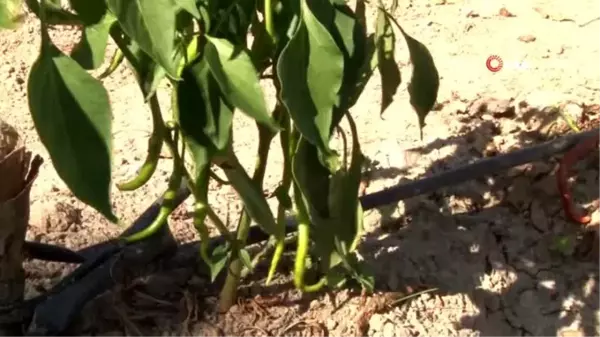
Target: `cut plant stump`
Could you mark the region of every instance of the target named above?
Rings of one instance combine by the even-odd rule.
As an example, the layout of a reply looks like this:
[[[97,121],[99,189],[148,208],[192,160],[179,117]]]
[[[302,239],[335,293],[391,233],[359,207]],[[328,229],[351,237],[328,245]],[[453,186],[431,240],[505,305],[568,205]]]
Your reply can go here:
[[[42,160],[39,156],[31,160],[32,154],[25,149],[17,131],[10,125],[0,120],[0,177],[2,177],[2,184],[0,184],[0,308],[13,305],[23,300],[25,278],[22,265],[23,259],[23,246],[29,218],[29,201],[30,189],[35,178]],[[20,310],[12,310],[0,315],[0,335],[22,335],[22,315]]]

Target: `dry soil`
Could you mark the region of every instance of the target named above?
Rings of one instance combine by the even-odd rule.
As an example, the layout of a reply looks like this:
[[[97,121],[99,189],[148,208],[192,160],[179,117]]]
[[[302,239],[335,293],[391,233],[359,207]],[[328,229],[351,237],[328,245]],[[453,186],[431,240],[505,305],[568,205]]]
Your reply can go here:
[[[246,282],[240,303],[225,315],[214,314],[215,296],[201,291],[207,281],[194,274],[193,267],[170,270],[117,287],[88,305],[71,332],[79,334],[126,335],[325,335],[412,336],[435,335],[555,335],[574,336],[599,335],[598,263],[586,256],[581,240],[560,249],[555,245],[559,238],[575,238],[580,228],[564,218],[554,180],[555,159],[534,163],[366,213],[368,233],[360,247],[361,255],[371,264],[377,276],[377,294],[365,297],[350,290],[305,296],[292,289],[285,274],[278,281],[279,287],[262,289],[261,274]],[[381,118],[379,114],[379,76],[374,77],[352,113],[357,121],[364,153],[373,161],[368,192],[434,174],[483,158],[537,143],[568,131],[561,119],[545,108],[566,102],[569,114],[580,120],[597,118],[600,98],[600,2],[593,0],[567,1],[555,0],[516,1],[402,0],[395,15],[406,31],[429,47],[442,77],[438,103],[427,119],[422,140],[405,90],[411,69],[404,40],[398,39],[398,61],[404,79],[395,101]],[[19,130],[31,150],[47,159],[33,188],[29,239],[78,248],[115,237],[122,229],[105,221],[97,212],[77,201],[57,176],[37,135],[28,111],[26,86],[29,69],[39,50],[39,22],[31,15],[17,31],[0,33],[0,116]],[[129,71],[125,65],[105,81],[114,113],[114,182],[130,177],[144,160],[150,125],[149,112]],[[136,192],[125,193],[113,188],[113,208],[124,222],[132,221],[164,190],[171,166],[164,159],[151,182]],[[573,187],[576,200],[598,222],[598,155],[579,165]],[[29,297],[48,288],[74,267],[29,260],[26,265]],[[245,167],[251,168],[257,133],[249,120],[239,117],[235,122],[235,148]],[[231,187],[213,185],[210,198],[219,215],[229,214],[233,224],[241,207]],[[187,204],[178,210],[169,225],[182,243],[197,239]],[[67,52],[80,34],[75,30],[59,28],[51,32],[55,43]],[[435,287],[440,289],[398,304],[384,305],[390,295]],[[495,54],[504,60],[504,68],[494,73],[486,68],[486,59]],[[268,171],[265,190],[272,191],[279,179],[275,164]],[[166,89],[158,93],[166,108],[169,102]],[[274,162],[282,160],[274,153]]]

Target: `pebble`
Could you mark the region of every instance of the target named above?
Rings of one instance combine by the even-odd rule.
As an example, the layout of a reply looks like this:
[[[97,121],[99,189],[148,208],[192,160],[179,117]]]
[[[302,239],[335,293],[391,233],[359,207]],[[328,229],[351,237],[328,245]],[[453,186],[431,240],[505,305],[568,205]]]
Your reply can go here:
[[[383,331],[383,335],[384,337],[388,337],[395,336],[395,326],[392,322],[388,321],[384,324]]]
[[[369,321],[369,326],[372,331],[383,331],[384,324],[386,321],[383,315],[379,314],[376,314],[372,315]]]
[[[529,35],[525,35],[519,36],[518,40],[525,43],[530,43],[536,41],[536,37],[528,34]]]

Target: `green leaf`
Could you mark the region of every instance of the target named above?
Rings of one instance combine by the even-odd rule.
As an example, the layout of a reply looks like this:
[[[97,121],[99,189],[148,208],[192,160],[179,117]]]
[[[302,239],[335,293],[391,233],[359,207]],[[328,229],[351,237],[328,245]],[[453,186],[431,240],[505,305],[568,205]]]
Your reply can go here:
[[[95,69],[101,66],[104,60],[110,27],[114,23],[115,19],[112,15],[107,14],[98,23],[85,26],[83,32],[80,42],[76,45],[72,51],[71,56],[74,60],[80,64],[84,69],[89,70]]]
[[[117,222],[117,218],[112,211],[110,199],[111,164],[112,145],[111,140],[111,112],[107,93],[101,82],[95,79],[70,58],[62,53],[48,41],[43,41],[41,54],[32,66],[28,81],[28,101],[34,124],[42,142],[48,151],[53,164],[58,174],[77,198],[96,209],[112,222]]]
[[[244,266],[250,270],[252,270],[253,269],[252,262],[250,255],[247,250],[242,248],[242,249],[239,250],[239,254],[238,255]]]
[[[239,195],[249,216],[268,234],[277,236],[281,235],[271,210],[260,186],[253,181],[238,161],[233,152],[224,164],[220,165],[231,184]]]
[[[225,150],[230,142],[233,113],[233,106],[224,99],[218,84],[209,67],[205,58],[201,58],[194,63],[187,66],[183,69],[181,76],[182,80],[176,85],[178,108],[178,119],[183,132],[190,137],[197,143],[208,148],[213,153]]]
[[[208,10],[211,15],[212,23],[208,35],[215,37],[227,39],[236,45],[246,45],[246,41],[249,28],[256,10],[255,0],[230,0],[226,1],[208,1]]]
[[[366,85],[372,76],[374,72],[378,67],[378,58],[376,52],[376,50],[374,34],[370,34],[367,38],[365,45],[365,54],[362,65],[360,67],[359,72],[359,76],[357,80],[355,88],[349,105],[352,106],[357,102],[363,92]]]
[[[252,24],[251,29],[251,33],[254,38],[250,49],[250,57],[258,73],[261,73],[266,70],[271,63],[270,60],[273,50],[273,43],[271,37],[269,36],[263,23],[259,22],[256,17]]]
[[[22,0],[4,0],[0,2],[0,28],[10,29],[14,29],[18,27],[25,17],[25,13],[21,9],[22,4]]]
[[[280,1],[276,3],[273,10],[273,18],[275,30],[275,39],[277,43],[276,49],[278,53],[289,41],[292,38],[301,22],[300,17],[300,1],[286,2],[284,7]]]
[[[199,20],[200,28],[204,31],[210,31],[211,27],[211,19],[209,11],[208,11],[206,3],[201,1],[199,5],[199,11],[201,15]]]
[[[84,69],[89,70],[95,69],[102,65],[104,59],[110,27],[116,19],[109,12],[104,0],[70,0],[70,5],[84,24],[84,28],[80,42],[74,48],[70,56],[81,65]]]
[[[198,190],[198,194],[202,195],[207,199],[206,195],[208,192],[208,177],[206,177],[207,172],[210,170],[211,160],[214,153],[210,148],[197,142],[195,138],[190,136],[186,131],[189,129],[187,125],[182,129],[183,139],[185,143],[187,152],[190,153],[194,165],[193,180],[195,186]],[[175,88],[171,93],[171,103],[174,116],[181,126],[180,104],[178,100],[179,89],[177,83]],[[201,201],[208,203],[205,199]],[[184,113],[191,113],[188,111]]]
[[[79,18],[83,21],[84,25],[89,26],[93,25],[98,24],[104,19],[108,11],[105,0],[69,0],[70,5],[72,9],[76,12]]]
[[[310,213],[315,214],[326,219],[329,215],[328,203],[329,183],[329,172],[322,164],[319,159],[318,150],[315,146],[311,144],[302,136],[297,145],[295,152],[292,157],[292,172],[294,180],[298,186],[306,200]]]
[[[281,85],[281,98],[300,132],[310,143],[314,144],[325,157],[326,161],[334,156],[329,146],[330,131],[332,120],[333,109],[339,102],[338,93],[342,84],[344,69],[344,55],[325,26],[319,22],[305,0],[301,0],[302,22],[291,39],[281,53],[277,65],[278,74]]]
[[[340,93],[340,104],[334,111],[331,131],[337,126],[347,110],[351,108],[359,98],[361,91],[359,91],[360,81],[368,81],[370,74],[367,78],[363,78],[365,74],[364,69],[365,59],[368,55],[366,34],[366,30],[359,16],[352,12],[351,8],[346,5],[336,7],[334,20],[335,24],[336,32],[338,43],[344,54],[344,74],[342,86]],[[361,2],[363,1],[357,1],[357,8]]]
[[[212,73],[219,84],[221,90],[228,101],[252,118],[258,122],[268,127],[271,131],[275,132],[279,130],[277,123],[272,119],[267,109],[263,93],[258,76],[250,58],[245,51],[237,48],[228,41],[224,39],[216,38],[205,35],[207,42],[205,49],[205,56]]]
[[[379,7],[376,22],[375,41],[378,63],[378,68],[381,78],[382,92],[382,96],[380,114],[383,114],[392,102],[398,88],[401,82],[401,75],[394,57],[396,40],[392,25],[384,9]]]
[[[110,35],[117,45],[133,69],[132,69],[144,97],[146,99],[153,95],[161,81],[166,75],[164,68],[160,67],[151,57],[140,48],[138,44],[125,35],[121,29],[119,24],[115,22],[110,29]]]
[[[174,1],[178,4],[179,8],[184,10],[190,14],[195,18],[199,20],[201,16],[195,0],[176,0]]]
[[[212,262],[209,266],[210,270],[211,282],[214,282],[218,275],[223,270],[227,263],[231,255],[231,252],[229,248],[229,242],[226,241],[224,244],[218,246],[212,253]]]
[[[359,198],[359,193],[364,157],[362,153],[355,123],[351,115],[346,113],[349,123],[352,136],[352,150],[349,168],[340,170],[333,175],[331,179],[329,198],[329,208],[335,223],[338,227],[335,231],[336,236],[344,246],[342,254],[352,250],[357,243],[358,236],[362,230],[363,220],[363,213]]]
[[[363,157],[360,148],[354,122],[350,121],[353,138],[352,156],[349,167],[343,167],[330,177],[324,168],[319,162],[316,148],[304,140],[300,140],[297,150],[293,158],[293,171],[294,179],[302,194],[303,198],[310,210],[310,218],[312,225],[313,239],[315,243],[315,250],[319,254],[322,268],[325,273],[340,264],[356,278],[359,278],[355,267],[351,262],[351,253],[358,243],[363,226],[363,214],[358,197]],[[332,280],[338,280],[336,275],[331,274]]]
[[[413,66],[413,70],[410,82],[408,86],[408,90],[410,97],[410,102],[417,113],[422,139],[422,130],[425,125],[425,118],[432,109],[436,101],[439,88],[439,74],[434,62],[433,58],[426,46],[409,35],[398,25],[406,41]]]
[[[179,9],[179,5],[172,0],[106,0],[109,8],[116,16],[124,32],[139,45],[139,47],[149,55],[166,70],[167,74],[174,79],[178,79],[177,72],[177,65],[173,58],[175,50],[174,37],[175,39],[176,14]]]

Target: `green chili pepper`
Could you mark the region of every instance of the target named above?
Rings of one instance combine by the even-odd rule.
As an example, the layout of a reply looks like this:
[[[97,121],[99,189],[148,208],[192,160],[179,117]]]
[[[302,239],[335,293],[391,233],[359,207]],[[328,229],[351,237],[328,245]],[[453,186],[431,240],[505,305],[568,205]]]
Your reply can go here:
[[[285,246],[285,231],[286,227],[285,220],[285,211],[288,206],[292,207],[288,195],[292,180],[292,176],[290,156],[293,151],[290,147],[291,137],[293,139],[290,118],[282,106],[278,106],[274,112],[274,116],[279,123],[283,128],[280,134],[280,141],[282,146],[283,158],[283,163],[282,182],[277,191],[277,196],[279,203],[277,213],[277,224],[280,232],[278,237],[275,238],[275,248],[266,281],[268,286],[274,276],[279,262],[283,254]]]
[[[264,5],[265,23],[265,27],[268,34],[271,38],[273,42],[276,42],[276,38],[274,25],[273,18],[273,7],[272,0],[264,0]]]
[[[131,243],[143,240],[156,233],[161,227],[167,223],[168,217],[174,209],[175,205],[175,199],[177,191],[181,184],[183,171],[183,165],[177,160],[173,160],[174,166],[168,185],[168,189],[163,195],[163,200],[158,214],[154,221],[147,227],[141,231],[124,238],[125,242]]]
[[[154,173],[157,167],[164,140],[165,131],[165,127],[161,116],[157,116],[156,109],[152,109],[153,125],[153,131],[148,141],[148,149],[147,156],[144,163],[140,169],[137,176],[126,182],[118,183],[117,186],[120,191],[132,191],[139,188],[148,182]]]
[[[207,198],[209,177],[210,169],[208,164],[203,167],[197,169],[199,170],[195,184],[196,191],[195,195],[197,199],[194,208],[194,214],[193,223],[200,236],[200,254],[202,258],[207,265],[212,266],[212,260],[208,252],[209,244],[209,238],[210,240],[208,229],[205,223],[205,220],[208,214],[208,207]]]
[[[296,213],[298,224],[298,233],[297,250],[294,271],[294,283],[296,288],[304,292],[313,292],[318,291],[327,284],[327,279],[323,276],[316,284],[310,285],[305,285],[304,281],[305,263],[308,252],[310,233],[310,222],[307,210],[299,188],[294,183],[294,205],[296,209]]]
[[[122,62],[124,59],[124,55],[121,49],[117,48],[111,59],[111,61],[108,67],[103,73],[98,76],[98,80],[101,80],[111,75],[118,67]]]

